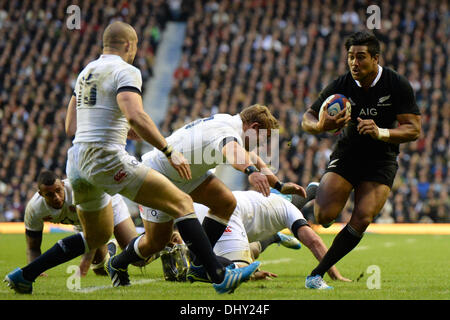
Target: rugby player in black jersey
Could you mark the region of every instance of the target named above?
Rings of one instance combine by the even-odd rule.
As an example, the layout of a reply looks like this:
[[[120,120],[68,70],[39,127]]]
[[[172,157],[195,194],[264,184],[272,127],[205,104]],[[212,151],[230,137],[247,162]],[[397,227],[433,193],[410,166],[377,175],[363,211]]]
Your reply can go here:
[[[333,81],[320,93],[318,98],[305,113],[302,120],[302,127],[307,133],[316,134],[339,128],[343,129],[335,146],[326,170],[323,176],[316,196],[314,212],[316,221],[324,226],[329,226],[338,216],[344,207],[353,189],[354,191],[354,208],[349,222],[335,238],[328,252],[306,280],[305,284],[306,288],[323,289],[332,288],[323,281],[323,276],[327,270],[341,259],[359,243],[366,229],[383,207],[391,189],[398,166],[396,158],[399,152],[399,144],[415,140],[419,137],[421,129],[421,118],[412,88],[407,79],[390,69],[379,65],[380,43],[372,33],[362,31],[352,34],[345,42],[349,72]],[[324,100],[332,94],[341,94],[347,97],[352,105],[351,115],[347,115],[345,110],[332,117],[325,111],[319,120],[319,111]]]

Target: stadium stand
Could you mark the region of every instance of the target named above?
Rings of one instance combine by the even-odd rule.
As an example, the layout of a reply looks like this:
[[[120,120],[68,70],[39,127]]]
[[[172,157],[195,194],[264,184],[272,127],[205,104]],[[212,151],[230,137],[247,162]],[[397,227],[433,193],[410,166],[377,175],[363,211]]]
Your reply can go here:
[[[183,1],[180,12],[175,16],[169,7],[181,1],[107,1],[107,5],[92,1],[79,2],[83,14],[81,31],[65,29],[64,21],[69,1],[0,1],[0,221],[21,221],[26,200],[36,191],[35,179],[41,167],[49,168],[64,176],[66,152],[71,142],[64,134],[65,109],[73,89],[74,78],[80,69],[101,52],[101,30],[113,19],[121,19],[135,26],[141,41],[135,64],[141,69],[145,82],[152,76],[152,61],[167,19],[186,19],[186,34],[181,61],[174,73],[168,115],[159,127],[165,136],[186,122],[199,117],[207,117],[218,112],[237,113],[245,106],[255,103],[267,104],[281,122],[280,161],[279,178],[304,185],[319,178],[324,171],[335,137],[328,134],[313,136],[303,132],[300,126],[301,116],[326,83],[346,71],[343,39],[352,32],[366,28],[367,6],[377,4],[381,10],[381,28],[374,31],[382,42],[381,64],[393,68],[408,78],[414,89],[423,120],[421,137],[415,142],[402,145],[399,157],[400,166],[391,196],[376,222],[450,222],[450,107],[448,89],[450,84],[449,43],[448,39],[450,13],[447,2],[438,0],[392,1],[345,0],[290,1],[286,0],[216,1]],[[340,218],[343,223],[349,218],[352,206],[350,200]],[[305,214],[311,219],[311,208],[305,208]]]

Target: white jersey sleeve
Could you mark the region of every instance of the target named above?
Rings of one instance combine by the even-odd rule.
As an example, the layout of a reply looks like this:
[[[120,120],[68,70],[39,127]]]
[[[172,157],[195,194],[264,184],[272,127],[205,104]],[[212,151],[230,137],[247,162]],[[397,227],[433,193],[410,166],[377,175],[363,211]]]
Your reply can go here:
[[[117,87],[116,92],[118,93],[125,90],[129,91],[133,91],[142,94],[142,79],[141,72],[135,67],[130,66],[125,68],[124,68],[119,71],[115,74],[116,80],[116,85]]]
[[[33,198],[35,198],[37,193],[35,195],[28,203],[25,210],[24,222],[25,228],[26,230],[35,231],[42,231],[44,227],[44,220],[37,215],[32,204],[33,202]]]

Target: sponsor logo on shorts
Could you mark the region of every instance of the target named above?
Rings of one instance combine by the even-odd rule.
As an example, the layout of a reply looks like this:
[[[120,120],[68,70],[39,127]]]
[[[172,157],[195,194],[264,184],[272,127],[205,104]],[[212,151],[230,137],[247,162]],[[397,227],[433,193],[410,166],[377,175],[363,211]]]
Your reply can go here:
[[[117,182],[121,182],[125,177],[126,179],[127,173],[122,169],[124,168],[120,169],[114,176],[114,180]]]
[[[232,231],[231,227],[229,226],[227,226],[224,232],[231,233]]]

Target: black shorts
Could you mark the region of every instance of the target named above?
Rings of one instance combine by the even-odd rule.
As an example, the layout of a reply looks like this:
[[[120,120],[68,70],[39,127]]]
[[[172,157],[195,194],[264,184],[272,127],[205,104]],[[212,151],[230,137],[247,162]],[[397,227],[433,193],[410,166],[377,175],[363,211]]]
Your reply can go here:
[[[348,181],[355,187],[360,183],[364,181],[372,181],[392,187],[398,167],[398,162],[394,159],[381,159],[374,157],[369,157],[360,152],[357,153],[353,152],[348,152],[344,153],[336,151],[331,154],[329,162],[325,172],[333,172],[338,174]]]

